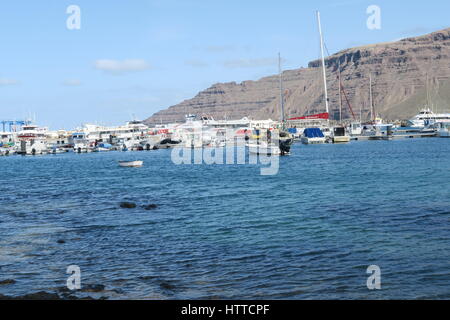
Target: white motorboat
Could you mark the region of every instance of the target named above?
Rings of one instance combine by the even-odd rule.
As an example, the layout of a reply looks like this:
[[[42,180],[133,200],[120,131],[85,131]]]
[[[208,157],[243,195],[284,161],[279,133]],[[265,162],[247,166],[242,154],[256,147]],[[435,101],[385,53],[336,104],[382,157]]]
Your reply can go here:
[[[278,156],[282,154],[281,153],[280,147],[273,144],[268,144],[264,142],[259,143],[261,144],[255,143],[250,143],[247,145],[251,154],[260,155],[274,156]]]
[[[93,151],[96,152],[107,152],[111,151],[112,147],[112,145],[107,143],[101,143],[96,145]]]
[[[66,153],[69,151],[63,148],[57,147],[53,147],[49,149],[49,153],[52,154],[59,154]]]
[[[450,123],[438,123],[437,126],[438,127],[436,132],[438,137],[446,138],[450,138]]]
[[[90,146],[90,143],[87,137],[87,134],[83,132],[77,132],[72,134],[72,137],[74,146],[73,148],[74,152],[79,153],[85,153],[92,152],[94,148]]]
[[[326,138],[321,129],[319,128],[309,128],[305,129],[302,137],[301,140],[303,144],[322,144],[326,142]]]
[[[144,162],[142,161],[119,161],[119,166],[122,167],[142,167]]]
[[[9,149],[5,148],[0,148],[0,156],[7,156],[11,154],[11,151]]]
[[[337,127],[333,128],[333,143],[347,143],[351,140],[349,135],[347,135],[345,127]]]

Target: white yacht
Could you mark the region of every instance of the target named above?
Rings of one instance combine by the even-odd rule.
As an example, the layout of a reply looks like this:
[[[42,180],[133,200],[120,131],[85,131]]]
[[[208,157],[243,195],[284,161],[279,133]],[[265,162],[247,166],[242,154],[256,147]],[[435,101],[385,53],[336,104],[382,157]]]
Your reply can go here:
[[[198,120],[196,116],[189,113],[186,117],[186,122],[174,128],[174,133],[171,140],[177,143],[176,146],[188,148],[196,148],[219,147],[224,146],[224,135],[223,130],[217,127],[210,127],[210,122],[203,120],[204,119]],[[162,145],[162,142],[157,145]]]
[[[437,124],[437,136],[439,137],[446,138],[450,138],[450,123],[445,123],[441,122]]]
[[[274,156],[280,156],[282,153],[280,147],[274,144],[267,144],[267,142],[263,141],[259,143],[259,144],[255,142],[250,143],[247,145],[250,153],[253,154],[259,155]]]
[[[412,125],[412,127],[419,127],[421,128],[426,127],[432,125],[436,123],[450,123],[450,113],[442,113],[438,114],[434,113],[431,109],[427,108],[424,108],[415,116],[411,119],[409,121]]]
[[[255,129],[252,135],[246,139],[246,145],[248,149],[250,154],[264,155],[271,156],[283,156],[290,155],[292,145],[294,141],[293,137],[288,133],[283,130],[277,129],[266,129],[264,134],[261,129]]]
[[[48,131],[46,128],[39,128],[38,126],[30,124],[23,126],[21,131],[19,132],[17,136],[19,143],[17,147],[17,153],[24,155],[39,155],[48,153],[48,148],[46,139],[46,135]]]
[[[83,132],[76,132],[72,134],[72,136],[74,147],[74,152],[79,153],[85,153],[92,152],[92,148],[93,149],[90,145],[90,143],[87,137],[87,134]]]

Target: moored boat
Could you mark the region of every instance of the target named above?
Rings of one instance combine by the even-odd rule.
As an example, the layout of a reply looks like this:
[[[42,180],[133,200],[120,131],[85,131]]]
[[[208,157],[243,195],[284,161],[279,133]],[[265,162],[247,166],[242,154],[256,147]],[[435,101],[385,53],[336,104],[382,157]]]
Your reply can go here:
[[[107,143],[99,143],[101,144],[97,144],[94,149],[94,152],[107,152],[111,151],[112,147],[112,145]]]
[[[337,127],[333,128],[333,143],[347,143],[351,140],[349,135],[347,135],[345,127]]]
[[[437,131],[437,136],[443,138],[450,138],[450,123],[438,123],[437,125],[438,127],[436,133]]]
[[[300,141],[304,144],[322,144],[326,142],[326,138],[321,129],[319,128],[306,128]]]
[[[24,155],[40,155],[48,153],[48,148],[46,140],[46,133],[49,131],[45,128],[40,128],[35,125],[30,124],[22,127],[22,131],[19,132],[17,136],[18,138],[19,144],[17,147],[17,153]]]
[[[419,127],[421,128],[429,126],[438,123],[449,123],[450,125],[450,113],[442,113],[438,114],[434,113],[431,109],[427,108],[424,108],[415,116],[408,121],[410,122],[412,127]]]
[[[119,166],[122,167],[142,167],[144,162],[142,161],[119,161]]]

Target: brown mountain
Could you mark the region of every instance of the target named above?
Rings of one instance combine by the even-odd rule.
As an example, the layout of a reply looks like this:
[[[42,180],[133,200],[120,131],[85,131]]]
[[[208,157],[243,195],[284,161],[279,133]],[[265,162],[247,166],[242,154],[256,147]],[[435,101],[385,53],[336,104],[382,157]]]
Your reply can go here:
[[[426,85],[428,77],[430,99],[436,110],[450,111],[450,28],[423,36],[405,39],[395,42],[372,45],[349,49],[337,53],[327,58],[325,63],[327,68],[331,117],[338,117],[339,97],[337,74],[339,63],[346,93],[354,112],[358,118],[361,109],[364,119],[369,116],[369,75],[372,74],[374,102],[376,110],[383,118],[391,120],[411,118],[427,103]],[[145,121],[150,124],[184,121],[184,114],[189,113],[212,116],[217,119],[239,119],[246,116],[261,119],[279,119],[279,87],[278,76],[274,75],[255,81],[247,81],[240,83],[219,83],[199,93],[196,97],[161,111]],[[319,60],[308,63],[310,67],[283,72],[286,104],[286,116],[292,117],[324,112],[323,81],[321,77],[321,64]],[[344,112],[346,117],[352,116],[344,100]]]

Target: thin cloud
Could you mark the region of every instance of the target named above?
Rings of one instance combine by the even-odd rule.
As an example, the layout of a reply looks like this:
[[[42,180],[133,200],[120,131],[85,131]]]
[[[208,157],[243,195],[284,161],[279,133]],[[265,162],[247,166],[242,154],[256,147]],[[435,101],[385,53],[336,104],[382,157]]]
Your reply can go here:
[[[175,26],[164,26],[157,28],[150,30],[150,31],[149,35],[152,40],[161,41],[177,41],[183,39],[185,39],[187,36],[186,32],[183,27]]]
[[[80,80],[76,79],[67,79],[69,80],[64,80],[62,84],[65,86],[70,86],[72,87],[81,86],[81,84],[82,84]]]
[[[204,68],[209,66],[208,63],[204,62],[204,61],[192,59],[193,60],[189,60],[185,61],[185,64],[192,67],[197,68]]]
[[[20,83],[16,80],[12,79],[0,79],[0,86],[10,86],[19,84]]]
[[[404,30],[400,33],[405,36],[420,34],[424,34],[429,33],[433,31],[433,29],[421,26],[417,26],[417,27],[405,30]]]
[[[212,53],[220,53],[232,51],[236,50],[236,48],[234,46],[230,45],[214,45],[206,47],[206,51]]]
[[[127,59],[122,61],[118,60],[106,59],[100,59],[95,62],[95,67],[96,69],[115,74],[121,74],[131,72],[135,72],[144,71],[150,69],[150,65],[144,60],[140,59]]]
[[[352,6],[361,4],[366,2],[366,0],[350,0],[348,1],[342,1],[325,5],[325,7],[332,8],[336,8],[346,6]]]

